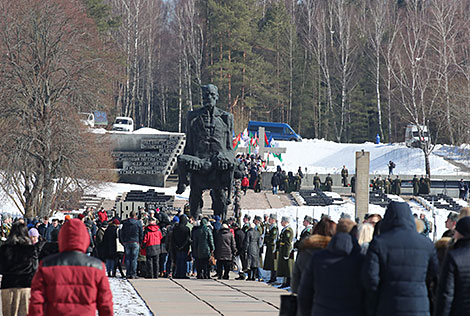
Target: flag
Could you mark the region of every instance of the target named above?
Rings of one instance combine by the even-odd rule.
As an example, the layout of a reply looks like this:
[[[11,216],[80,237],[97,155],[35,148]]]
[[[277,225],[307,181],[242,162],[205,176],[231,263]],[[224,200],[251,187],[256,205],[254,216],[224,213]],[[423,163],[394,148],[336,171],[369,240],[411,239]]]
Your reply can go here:
[[[233,139],[233,147],[235,151],[238,147],[240,143],[241,135],[242,135],[241,133]]]
[[[270,139],[269,141],[266,134],[264,134],[265,141],[264,139],[265,143],[266,148],[267,147],[271,147],[270,144]]]
[[[283,161],[282,158],[282,154],[277,154],[273,153],[273,156],[277,158],[282,162]]]

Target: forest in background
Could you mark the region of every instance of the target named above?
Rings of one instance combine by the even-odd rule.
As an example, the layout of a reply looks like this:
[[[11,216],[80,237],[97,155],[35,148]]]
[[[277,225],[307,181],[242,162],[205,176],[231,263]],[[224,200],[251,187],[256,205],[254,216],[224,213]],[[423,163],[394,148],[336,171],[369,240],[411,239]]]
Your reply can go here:
[[[118,73],[113,89],[115,114],[133,116],[138,125],[173,131],[184,131],[185,113],[201,103],[200,85],[211,82],[218,86],[220,94],[219,107],[234,113],[236,133],[242,131],[250,120],[279,121],[288,123],[305,138],[315,137],[344,142],[372,141],[378,132],[384,141],[403,141],[406,123],[429,125],[435,141],[456,144],[466,141],[468,137],[467,115],[469,111],[470,81],[470,63],[469,0],[463,0],[157,0],[85,0],[120,57]],[[98,104],[89,104],[89,110],[95,109]]]

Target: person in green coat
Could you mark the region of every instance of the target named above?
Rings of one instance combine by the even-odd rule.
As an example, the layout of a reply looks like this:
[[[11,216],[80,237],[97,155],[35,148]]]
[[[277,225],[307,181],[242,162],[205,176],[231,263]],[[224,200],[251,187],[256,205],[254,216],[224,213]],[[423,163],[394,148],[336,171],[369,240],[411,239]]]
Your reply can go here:
[[[414,175],[413,179],[412,180],[413,191],[413,195],[416,196],[419,194],[419,180],[417,176],[418,175]]]
[[[204,217],[201,221],[200,227],[195,231],[193,243],[194,247],[193,251],[194,251],[198,258],[197,265],[197,279],[210,279],[209,273],[210,269],[209,263],[209,259],[215,248],[214,241],[211,229],[207,226],[209,221],[207,217]]]
[[[379,190],[382,194],[383,190],[383,186],[384,184],[382,179],[381,176],[378,176],[377,180],[376,181],[376,188],[378,192]]]
[[[392,181],[390,177],[387,177],[384,181],[384,186],[385,192],[386,194],[390,194],[391,192],[391,187],[392,183],[391,183]]]
[[[429,175],[426,175],[425,180],[424,178],[425,182],[426,194],[430,194],[431,186],[431,181]]]
[[[319,190],[321,185],[321,181],[319,176],[318,173],[316,173],[313,179],[313,182],[315,190]]]
[[[393,180],[394,188],[394,194],[396,195],[400,195],[401,193],[401,180],[398,175],[394,181]]]
[[[284,281],[280,288],[284,288],[290,286],[290,282],[294,261],[291,257],[292,243],[294,234],[292,229],[289,224],[290,220],[289,217],[284,216],[281,220],[281,225],[284,227],[281,231],[279,239],[277,243],[277,277],[284,277]]]
[[[325,191],[331,192],[332,190],[333,181],[331,175],[328,173],[327,177],[325,179]]]
[[[265,254],[263,269],[269,271],[270,271],[270,279],[267,283],[272,283],[276,282],[276,277],[277,263],[275,258],[276,254],[276,245],[278,238],[277,214],[271,213],[268,220],[269,226],[266,227],[264,242],[266,246],[266,256]]]
[[[260,238],[259,255],[259,267],[263,267],[263,261],[264,235],[264,230],[265,232],[264,226],[262,222],[262,218],[260,216],[256,215],[254,218],[253,223],[256,225],[255,228],[259,233]],[[261,277],[260,268],[258,268],[256,275],[256,276],[261,282]]]

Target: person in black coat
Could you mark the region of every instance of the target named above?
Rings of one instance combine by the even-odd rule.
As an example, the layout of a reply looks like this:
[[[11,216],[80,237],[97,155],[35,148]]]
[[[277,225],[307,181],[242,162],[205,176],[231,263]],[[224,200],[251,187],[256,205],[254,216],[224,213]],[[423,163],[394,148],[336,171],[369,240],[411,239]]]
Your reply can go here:
[[[470,217],[463,217],[456,225],[454,237],[455,243],[452,250],[448,252],[443,265],[440,276],[437,294],[437,302],[435,316],[457,316],[470,315]]]
[[[255,224],[251,223],[249,229],[245,235],[243,250],[244,250],[246,262],[246,270],[248,274],[248,280],[254,281],[256,276],[257,271],[260,265],[259,259],[260,257],[259,252],[261,243],[260,242],[260,235],[259,231],[255,228]]]
[[[215,257],[217,260],[217,276],[220,280],[222,277],[222,269],[224,272],[223,279],[229,279],[229,273],[231,270],[231,266],[232,260],[236,251],[236,244],[235,239],[232,233],[231,233],[227,224],[223,224],[221,229],[216,233],[215,238]]]
[[[430,316],[430,306],[428,296],[427,281],[436,279],[438,267],[436,251],[430,239],[420,234],[416,230],[415,222],[408,204],[404,202],[391,202],[388,206],[380,228],[380,235],[374,237],[368,249],[362,271],[362,279],[367,297],[367,306],[370,315],[391,316]]]
[[[271,179],[272,190],[273,194],[277,194],[281,183],[282,177],[281,170],[280,166],[277,166],[277,170],[273,175]]]
[[[244,259],[244,253],[243,249],[244,245],[243,243],[245,238],[245,232],[240,228],[238,224],[234,222],[232,225],[232,227],[234,230],[235,245],[236,247],[235,257],[238,257],[238,261],[241,266],[238,266],[239,272],[239,277],[236,279],[241,279],[241,280],[245,279],[245,273],[243,272],[246,268],[246,262]]]
[[[59,249],[58,240],[59,230],[53,230],[50,235],[51,239],[51,241],[49,242],[45,242],[41,249],[39,253],[39,261],[48,256],[54,254],[59,253]]]
[[[118,219],[113,219],[112,223],[108,227],[104,233],[102,243],[102,247],[104,251],[103,256],[105,260],[108,276],[112,277],[116,277],[116,268],[118,267],[123,276],[122,267],[119,258],[117,250],[118,242],[118,228],[120,223]]]
[[[331,316],[364,316],[364,292],[361,285],[360,278],[360,274],[364,258],[357,240],[348,233],[340,232],[335,235],[329,243],[326,249],[314,253],[302,276],[297,298],[300,315]]]
[[[2,308],[3,315],[7,316],[14,315],[27,315],[30,293],[31,283],[38,266],[38,249],[31,241],[28,235],[27,225],[21,222],[17,222],[12,225],[10,233],[5,243],[0,248],[0,273],[2,276],[1,284]]]
[[[187,263],[190,250],[191,241],[190,234],[190,230],[187,225],[188,219],[186,215],[181,215],[179,223],[174,227],[172,235],[172,250],[176,263],[176,268],[174,273],[173,278],[180,279],[185,279],[189,278],[186,274],[187,268],[186,261]]]

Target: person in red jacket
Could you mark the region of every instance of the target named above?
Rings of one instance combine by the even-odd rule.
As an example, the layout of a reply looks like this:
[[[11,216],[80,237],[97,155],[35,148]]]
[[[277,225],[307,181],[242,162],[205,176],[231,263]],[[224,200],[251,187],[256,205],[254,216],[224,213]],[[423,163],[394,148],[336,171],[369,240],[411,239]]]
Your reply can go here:
[[[145,228],[143,241],[142,245],[146,252],[147,272],[147,278],[158,278],[159,272],[159,259],[161,251],[161,244],[162,234],[159,227],[156,223],[156,218],[149,218],[149,225]]]
[[[108,215],[104,208],[101,208],[98,212],[98,216],[99,220],[101,223],[109,221],[108,220]]]
[[[247,191],[247,190],[249,186],[249,180],[247,176],[245,175],[243,179],[242,178],[241,186],[244,193],[245,196]]]
[[[89,235],[84,223],[78,219],[72,219],[64,224],[59,233],[59,253],[47,257],[41,261],[38,269],[32,281],[31,288],[31,296],[28,315],[33,316],[47,315],[52,316],[58,315],[65,316],[70,315],[95,316],[97,309],[100,316],[113,316],[113,305],[112,296],[104,264],[99,259],[87,256],[85,253],[90,241]]]

